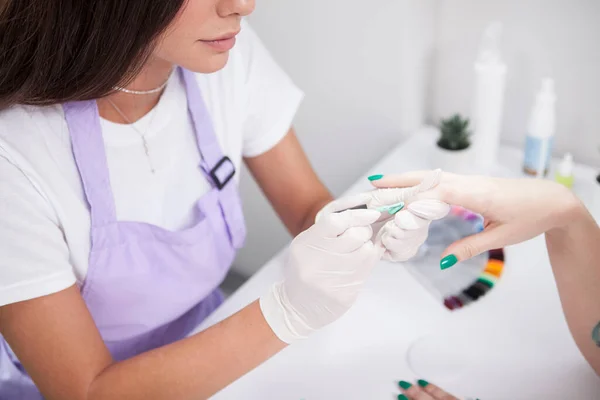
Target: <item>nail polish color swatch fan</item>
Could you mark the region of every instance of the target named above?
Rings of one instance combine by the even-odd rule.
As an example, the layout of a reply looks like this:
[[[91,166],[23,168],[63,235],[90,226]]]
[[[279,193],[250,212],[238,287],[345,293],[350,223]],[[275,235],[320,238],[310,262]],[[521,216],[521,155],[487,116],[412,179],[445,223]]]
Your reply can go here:
[[[479,215],[469,211],[461,207],[453,206],[449,215],[443,219],[432,223],[427,240],[415,258],[411,261],[407,267],[411,273],[421,284],[425,288],[448,309],[454,311],[470,305],[482,299],[497,283],[502,274],[504,267],[504,249],[493,250],[444,270],[440,270],[440,259],[443,251],[452,243],[463,238],[483,231],[483,218]]]

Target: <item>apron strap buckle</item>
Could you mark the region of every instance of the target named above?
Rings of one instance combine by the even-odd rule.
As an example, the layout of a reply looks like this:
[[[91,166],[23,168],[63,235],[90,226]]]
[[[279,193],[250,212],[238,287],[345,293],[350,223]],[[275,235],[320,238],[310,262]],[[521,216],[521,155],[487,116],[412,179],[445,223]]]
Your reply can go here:
[[[230,180],[234,177],[236,170],[234,165],[230,158],[225,156],[210,170],[209,174],[218,189],[221,190],[225,187]],[[230,168],[221,168],[228,166]]]

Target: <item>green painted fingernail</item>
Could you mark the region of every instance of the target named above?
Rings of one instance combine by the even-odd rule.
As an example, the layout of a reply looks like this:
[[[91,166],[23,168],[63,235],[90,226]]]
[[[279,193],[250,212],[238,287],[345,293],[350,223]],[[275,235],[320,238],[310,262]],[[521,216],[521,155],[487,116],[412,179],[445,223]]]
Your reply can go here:
[[[398,396],[398,400],[408,400],[408,399],[405,395],[401,394],[399,395]]]
[[[427,380],[419,379],[417,382],[419,386],[422,386],[420,387],[424,388],[429,385],[429,382],[425,381]]]
[[[441,270],[445,270],[454,266],[458,261],[457,257],[453,254],[452,254],[443,258],[440,263]]]
[[[368,177],[368,180],[372,182],[373,181],[381,180],[384,176],[385,175],[376,174],[378,175],[373,175]]]
[[[388,212],[390,215],[394,215],[396,214],[403,209],[404,209],[404,203],[402,203],[398,205],[390,208],[389,207]]]
[[[403,389],[408,389],[413,385],[410,383],[402,380],[400,381],[399,382],[399,386]]]
[[[391,215],[393,215],[397,213],[405,207],[405,203],[404,202],[400,202],[392,205],[384,206],[377,208],[376,210],[383,213],[386,212],[390,214]]]
[[[597,347],[600,347],[600,321],[595,327],[592,332],[592,339],[595,343]]]

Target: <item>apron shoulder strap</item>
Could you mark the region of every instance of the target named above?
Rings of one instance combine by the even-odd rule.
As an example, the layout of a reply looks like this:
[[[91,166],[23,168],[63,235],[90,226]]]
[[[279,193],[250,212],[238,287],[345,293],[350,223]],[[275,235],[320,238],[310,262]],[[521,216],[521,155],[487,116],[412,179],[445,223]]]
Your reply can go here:
[[[71,140],[73,154],[80,176],[88,204],[90,208],[92,226],[101,226],[114,222],[116,218],[114,199],[111,186],[104,144],[97,105],[95,101],[70,102],[63,104],[63,108]]]
[[[194,73],[188,70],[180,68],[185,86],[188,103],[188,110],[194,125],[198,147],[202,158],[201,167],[208,179],[220,192],[219,200],[229,231],[230,238],[235,248],[242,248],[246,233],[241,201],[237,187],[234,182],[230,182],[234,176],[236,171],[233,163],[228,157],[224,155],[217,139],[209,112],[203,99]]]
[[[202,158],[201,167],[211,183],[220,190],[223,189],[235,174],[235,168],[233,163],[229,158],[224,155],[216,137],[211,117],[202,96],[194,73],[181,67],[180,69],[186,90],[188,106],[188,110],[194,125],[198,147]]]

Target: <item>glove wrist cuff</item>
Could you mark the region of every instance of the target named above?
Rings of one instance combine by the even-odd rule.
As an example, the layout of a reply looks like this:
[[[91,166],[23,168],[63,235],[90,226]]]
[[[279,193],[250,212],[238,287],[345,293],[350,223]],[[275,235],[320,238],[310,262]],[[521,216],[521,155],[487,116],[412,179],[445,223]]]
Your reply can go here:
[[[294,318],[294,312],[286,298],[284,289],[283,282],[273,284],[268,292],[259,299],[260,308],[267,323],[278,338],[285,343],[290,344],[299,340],[306,339],[312,331],[309,327]],[[295,327],[293,321],[298,322],[304,328],[302,333]]]

